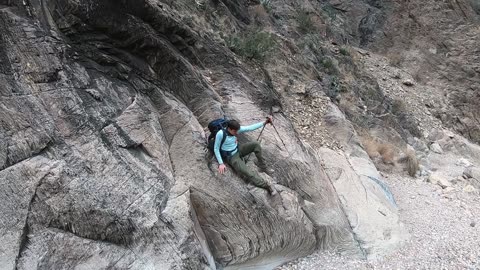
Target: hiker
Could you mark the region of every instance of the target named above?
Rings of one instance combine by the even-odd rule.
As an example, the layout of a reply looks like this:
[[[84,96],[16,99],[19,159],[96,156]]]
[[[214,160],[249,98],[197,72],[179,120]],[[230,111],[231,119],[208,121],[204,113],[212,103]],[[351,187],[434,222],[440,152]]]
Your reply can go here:
[[[237,135],[246,132],[255,130],[261,128],[269,123],[272,124],[272,116],[268,116],[266,121],[247,126],[240,126],[239,122],[235,120],[229,120],[226,124],[226,128],[219,130],[215,136],[214,153],[219,164],[218,170],[220,174],[224,173],[226,169],[224,162],[228,163],[236,172],[245,177],[257,187],[265,188],[271,195],[275,195],[277,193],[273,186],[263,179],[256,173],[250,170],[242,158],[253,152],[257,158],[257,165],[260,170],[268,174],[272,174],[273,170],[267,167],[262,156],[262,150],[260,144],[257,142],[249,142],[244,144],[238,145]],[[224,139],[224,132],[226,132],[226,136]]]

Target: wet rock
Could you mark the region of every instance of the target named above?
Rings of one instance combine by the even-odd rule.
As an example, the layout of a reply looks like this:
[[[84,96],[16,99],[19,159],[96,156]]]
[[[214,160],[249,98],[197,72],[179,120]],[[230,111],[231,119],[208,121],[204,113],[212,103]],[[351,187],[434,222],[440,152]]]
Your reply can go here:
[[[441,139],[445,136],[445,133],[440,129],[435,129],[429,133],[428,137],[427,137],[429,141],[434,142],[435,142]]]

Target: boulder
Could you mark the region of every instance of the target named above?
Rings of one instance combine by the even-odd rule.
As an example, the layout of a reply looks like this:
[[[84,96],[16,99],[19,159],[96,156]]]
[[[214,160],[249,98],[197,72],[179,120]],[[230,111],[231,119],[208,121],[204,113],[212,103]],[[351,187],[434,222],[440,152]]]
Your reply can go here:
[[[475,193],[477,190],[474,186],[470,185],[468,185],[464,187],[463,190],[464,192],[469,193]]]
[[[467,177],[468,178],[474,178],[478,180],[480,180],[480,168],[474,167],[475,166],[470,166],[465,169],[463,175]]]
[[[402,83],[406,86],[409,86],[410,87],[414,85],[414,82],[412,80],[408,79],[406,81],[405,79]]]
[[[435,153],[442,154],[443,154],[443,151],[441,147],[438,143],[434,142],[436,143],[431,144],[430,146],[430,150]]]
[[[444,138],[445,134],[444,130],[440,129],[433,129],[429,134],[427,137],[430,142],[435,142],[443,138]]]
[[[344,155],[326,148],[320,148],[319,153],[329,178],[333,183],[347,217],[352,227],[355,238],[359,240],[359,245],[367,256],[385,255],[409,237],[399,219],[399,215],[395,200],[387,184],[382,179],[374,164],[362,147],[359,139],[352,125],[335,104],[331,104],[326,117],[327,127],[330,133],[336,135],[336,139],[346,151]]]
[[[466,168],[463,174],[463,176],[467,178],[467,182],[477,188],[480,188],[480,168],[472,166]]]
[[[463,167],[467,167],[467,168],[473,165],[472,164],[469,160],[468,160],[464,158],[462,158],[458,159],[455,163],[455,165]]]
[[[452,185],[449,180],[439,173],[435,172],[434,172],[428,177],[427,182],[438,185],[444,189],[448,187],[451,187]]]
[[[382,180],[371,161],[364,159],[350,159],[327,148],[321,148],[320,153],[323,165],[326,169],[327,174],[333,183],[338,194],[347,218],[353,229],[354,236],[365,256],[379,256],[388,254],[393,248],[406,239],[408,235],[399,219],[398,209],[394,198],[388,187]]]
[[[38,188],[46,178],[52,178],[57,174],[61,163],[51,160],[47,158],[38,156],[27,159],[4,170],[0,171],[0,186],[3,192],[2,196],[0,196],[0,207],[2,215],[0,221],[2,225],[0,228],[0,241],[3,243],[0,246],[0,269],[15,269],[16,265],[16,261],[20,253],[26,250],[29,231],[27,223],[28,218],[32,204],[37,195]]]

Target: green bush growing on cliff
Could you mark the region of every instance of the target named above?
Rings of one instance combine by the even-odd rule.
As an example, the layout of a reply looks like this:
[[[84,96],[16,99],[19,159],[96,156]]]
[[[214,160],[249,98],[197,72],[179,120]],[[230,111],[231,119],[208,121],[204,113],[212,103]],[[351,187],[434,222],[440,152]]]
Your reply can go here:
[[[229,37],[226,41],[227,45],[232,51],[241,56],[245,57],[249,59],[255,59],[261,61],[265,59],[276,47],[276,42],[273,34],[268,33],[263,31],[253,30],[254,31],[249,31],[242,34],[236,34]]]
[[[337,11],[336,10],[333,6],[329,4],[324,4],[326,5],[322,6],[322,9],[325,15],[326,14],[331,20],[335,20],[337,15]]]
[[[472,7],[475,12],[480,15],[480,0],[470,0],[471,4]]]
[[[264,8],[267,12],[270,12],[272,8],[271,0],[261,0],[260,3]]]
[[[340,54],[341,54],[345,56],[349,56],[350,55],[348,49],[344,47],[343,47],[339,49]]]
[[[327,74],[332,75],[337,73],[337,69],[334,63],[331,58],[325,57],[320,57],[320,63],[324,70]]]
[[[315,32],[315,26],[311,16],[307,11],[303,10],[302,10],[298,12],[296,19],[298,26],[298,28],[300,32],[305,34]]]

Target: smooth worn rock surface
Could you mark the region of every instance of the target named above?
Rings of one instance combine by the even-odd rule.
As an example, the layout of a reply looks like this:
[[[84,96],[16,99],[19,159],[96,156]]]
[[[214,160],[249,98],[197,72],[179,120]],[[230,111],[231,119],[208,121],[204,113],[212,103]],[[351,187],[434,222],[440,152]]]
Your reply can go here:
[[[424,204],[456,202],[464,194],[474,201],[477,177],[462,178],[465,167],[478,166],[480,147],[445,128],[443,124],[474,142],[479,142],[478,103],[478,12],[468,0],[450,1],[340,1],[152,0],[128,1],[99,0],[0,0],[0,184],[1,190],[0,269],[272,269],[281,264],[320,250],[369,259],[388,255],[406,240],[402,220],[414,236],[431,235],[427,244],[435,246],[443,221],[429,231],[422,219],[418,228],[411,223],[419,217],[436,218],[439,211],[427,212],[412,207],[420,195],[379,173],[362,146],[362,136],[373,136],[394,145],[389,153],[399,154],[412,145],[423,167],[412,184],[439,195]],[[275,170],[271,175],[261,174],[280,194],[270,197],[265,190],[252,186],[228,168],[226,174],[218,175],[216,161],[205,152],[205,126],[213,119],[225,116],[247,124],[263,121],[268,113],[274,113],[275,128],[267,125],[260,139],[268,167]],[[474,202],[469,217],[458,217],[453,207],[446,206],[448,216],[463,222],[457,227],[466,232],[477,209]],[[406,264],[406,268],[445,267],[426,252],[426,264]],[[430,172],[441,174],[440,186],[422,183]],[[270,38],[268,52],[255,53],[262,38]],[[240,143],[257,139],[260,130],[239,137]],[[464,256],[465,251],[454,243],[456,249],[441,254]],[[461,257],[466,267],[475,267],[476,260]],[[404,258],[418,253],[419,249],[402,250]],[[394,168],[398,159],[385,159]],[[400,187],[391,193],[387,183]],[[405,206],[395,204],[394,193]],[[248,165],[256,171],[253,157]],[[398,176],[405,184],[411,179]],[[479,240],[473,232],[470,241]],[[460,158],[470,161],[455,164]]]
[[[345,150],[345,156],[325,148],[321,148],[319,152],[322,159],[322,163],[339,196],[341,202],[359,245],[365,257],[371,258],[388,254],[392,248],[408,238],[408,234],[399,221],[398,211],[395,199],[365,151],[359,145],[359,139],[353,127],[340,112],[336,106],[331,105],[326,117],[327,127],[330,132],[337,135],[336,139],[340,142]]]
[[[354,236],[357,241],[364,257],[372,257],[385,255],[389,253],[392,248],[408,238],[408,234],[399,222],[398,209],[395,201],[389,189],[385,190],[386,184],[382,182],[380,175],[376,173],[364,174],[353,169],[350,164],[352,160],[340,155],[329,149],[322,148],[319,153],[323,158],[323,164],[330,178],[333,182],[342,204],[353,230]],[[376,172],[372,163],[373,168],[372,172]]]
[[[247,124],[261,121],[272,106],[281,104],[277,95],[272,94],[268,75],[242,64],[230,50],[218,42],[218,30],[251,22],[246,1],[212,1],[201,6],[185,1],[142,1],[133,3],[110,1],[33,0],[24,2],[0,1],[0,115],[0,177],[2,213],[0,269],[7,269],[159,269],[271,269],[287,261],[310,254],[316,249],[360,251],[357,240],[334,187],[322,167],[318,156],[311,147],[299,140],[289,118],[279,109],[275,117],[276,132],[268,125],[261,139],[268,165],[276,171],[272,176],[261,175],[276,185],[279,195],[270,197],[265,190],[250,185],[229,170],[226,175],[218,175],[216,163],[205,153],[203,128],[210,120],[226,115]],[[255,132],[241,137],[240,141],[253,140],[260,132]],[[199,17],[202,7],[213,12]],[[380,203],[363,207],[381,207]]]

